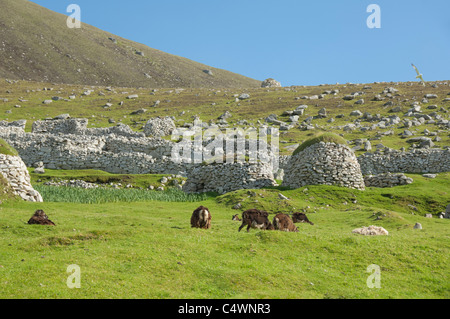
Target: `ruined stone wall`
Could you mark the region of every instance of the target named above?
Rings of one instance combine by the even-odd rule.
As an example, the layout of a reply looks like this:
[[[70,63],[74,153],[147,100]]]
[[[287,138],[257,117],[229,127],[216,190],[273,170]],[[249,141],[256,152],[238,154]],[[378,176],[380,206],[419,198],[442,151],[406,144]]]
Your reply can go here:
[[[375,175],[369,175],[364,177],[364,180],[366,187],[370,187],[385,188],[392,187],[409,184],[413,183],[413,179],[408,177],[401,173],[394,174],[388,173],[383,174]]]
[[[406,152],[391,150],[385,152],[367,153],[358,157],[358,161],[360,164],[363,175],[373,175],[389,173],[437,173],[450,171],[450,150],[436,149],[413,149],[412,151]]]
[[[30,177],[26,166],[19,156],[15,156],[0,154],[0,172],[6,179],[12,188],[15,194],[19,196],[26,201],[39,202],[43,201],[42,197],[32,186],[30,181]]]
[[[188,178],[183,187],[183,191],[190,193],[215,192],[222,194],[241,189],[257,189],[276,185],[272,172],[272,168],[269,164],[257,163],[253,164],[247,163],[227,163],[225,164],[218,164],[199,166],[190,171]]]
[[[32,166],[37,162],[43,162],[45,168],[54,169],[97,169],[113,173],[136,174],[178,174],[182,172],[184,176],[202,164],[175,163],[171,158],[174,142],[158,138],[146,137],[144,133],[133,132],[126,124],[107,128],[87,128],[88,121],[84,119],[68,119],[66,120],[50,120],[33,122],[33,133],[25,133],[26,121],[0,122],[0,136],[16,149],[27,166]],[[450,171],[450,150],[434,149],[417,149],[407,152],[388,150],[364,154],[356,159],[353,152],[346,146],[327,146],[320,144],[300,157],[290,156],[279,156],[279,165],[284,171],[284,184],[293,187],[309,184],[327,184],[358,188],[362,188],[360,175],[375,175],[389,173],[436,173]],[[248,145],[246,141],[245,155],[249,156]],[[225,185],[225,189],[233,188]],[[233,167],[223,165],[229,169]]]

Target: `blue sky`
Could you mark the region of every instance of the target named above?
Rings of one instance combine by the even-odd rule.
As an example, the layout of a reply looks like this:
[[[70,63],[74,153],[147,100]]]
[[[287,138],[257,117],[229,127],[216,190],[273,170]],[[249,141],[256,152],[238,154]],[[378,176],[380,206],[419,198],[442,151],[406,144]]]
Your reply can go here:
[[[221,68],[261,80],[271,77],[281,82],[283,86],[343,83],[369,83],[377,81],[416,81],[411,63],[415,64],[423,74],[425,81],[450,80],[450,0],[369,0],[317,0],[313,1],[291,0],[268,1],[264,0],[133,0],[125,1],[109,0],[34,0],[32,1],[57,12],[67,14],[66,9],[69,4],[78,4],[81,8],[81,20],[98,28],[162,51],[181,56],[215,67]],[[381,29],[368,29],[366,21],[370,14],[366,10],[369,4],[378,4],[381,10]]]

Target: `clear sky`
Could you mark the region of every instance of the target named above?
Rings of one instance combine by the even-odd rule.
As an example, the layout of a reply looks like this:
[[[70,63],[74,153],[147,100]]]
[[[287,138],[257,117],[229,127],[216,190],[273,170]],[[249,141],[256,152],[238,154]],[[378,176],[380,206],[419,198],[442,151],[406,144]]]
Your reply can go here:
[[[34,0],[32,1],[57,12],[69,15],[66,11],[68,4],[78,4],[81,8],[81,20],[98,28],[156,49],[187,58],[215,67],[231,71],[260,80],[271,77],[281,82],[283,86],[343,83],[369,83],[377,81],[414,81],[416,74],[410,63],[415,64],[423,74],[425,81],[450,80],[450,0],[276,0],[132,0],[126,1],[108,0]],[[373,12],[366,12],[369,4],[377,4],[381,10],[381,28],[369,28],[366,21]]]

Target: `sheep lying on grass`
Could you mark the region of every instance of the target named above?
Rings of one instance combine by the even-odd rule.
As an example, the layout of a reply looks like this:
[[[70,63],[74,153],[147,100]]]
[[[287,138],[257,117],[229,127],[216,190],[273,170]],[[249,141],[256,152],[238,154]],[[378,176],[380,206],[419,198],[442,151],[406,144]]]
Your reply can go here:
[[[276,231],[277,230],[289,232],[297,232],[299,231],[297,227],[295,226],[293,220],[289,217],[290,216],[285,214],[279,213],[273,219],[273,225]]]
[[[371,225],[373,226],[359,228],[352,231],[352,233],[364,235],[388,235],[388,231],[382,227],[375,226]]]

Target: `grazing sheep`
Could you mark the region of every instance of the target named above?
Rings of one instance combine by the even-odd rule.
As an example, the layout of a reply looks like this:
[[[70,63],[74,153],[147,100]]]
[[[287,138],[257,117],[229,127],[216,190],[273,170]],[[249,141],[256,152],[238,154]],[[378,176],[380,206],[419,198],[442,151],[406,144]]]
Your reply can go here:
[[[312,225],[314,225],[314,223],[308,220],[306,214],[298,212],[297,212],[292,215],[293,224],[294,223],[308,223]]]
[[[242,224],[239,228],[239,233],[243,227],[247,226],[247,232],[249,232],[250,228],[253,228],[263,230],[274,230],[273,226],[270,222],[268,218],[268,214],[267,212],[254,209],[249,209],[251,210],[244,211],[242,214]]]
[[[237,214],[233,216],[232,219],[234,221],[241,221],[241,220],[238,215],[239,214]]]
[[[279,213],[273,219],[273,225],[276,231],[277,230],[289,232],[298,232],[298,229],[294,224],[292,220],[289,216],[285,214]]]
[[[207,208],[203,206],[199,206],[193,213],[191,217],[191,227],[195,228],[210,229],[211,227],[211,220],[212,218],[208,208]]]
[[[31,225],[33,224],[44,225],[55,226],[55,223],[50,220],[43,210],[37,210],[27,223]]]
[[[388,231],[382,227],[374,226],[370,226],[368,227],[364,227],[353,230],[352,233],[354,233],[364,235],[388,235]]]

